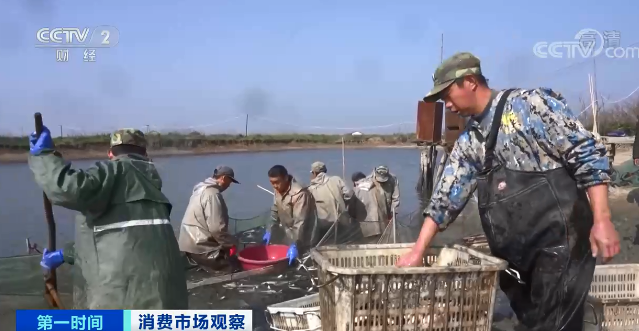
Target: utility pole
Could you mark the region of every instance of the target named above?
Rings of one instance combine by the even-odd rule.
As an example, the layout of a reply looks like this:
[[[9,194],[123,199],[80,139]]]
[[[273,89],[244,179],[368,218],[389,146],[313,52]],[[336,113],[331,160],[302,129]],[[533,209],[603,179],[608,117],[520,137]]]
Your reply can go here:
[[[248,135],[248,128],[249,114],[246,114],[245,129],[245,137],[249,136]]]
[[[63,126],[61,125],[59,125],[60,129],[60,137],[63,137]]]
[[[444,39],[444,35],[442,32],[441,36],[441,40],[440,55],[440,65],[443,61],[443,51]]]
[[[150,125],[147,124],[146,127],[146,134],[150,133],[149,132],[149,129]]]
[[[597,58],[593,57],[593,87],[595,99],[595,106],[598,106],[598,101],[599,97],[597,89],[596,74],[597,73],[596,66],[596,59]]]

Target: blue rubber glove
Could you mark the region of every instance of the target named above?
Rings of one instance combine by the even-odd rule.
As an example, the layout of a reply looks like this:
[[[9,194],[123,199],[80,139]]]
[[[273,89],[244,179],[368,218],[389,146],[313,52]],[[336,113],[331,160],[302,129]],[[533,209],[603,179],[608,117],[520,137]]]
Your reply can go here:
[[[53,149],[53,143],[49,129],[43,125],[41,134],[38,139],[35,132],[31,134],[29,139],[30,143],[30,152],[32,155],[36,155],[40,153],[44,149]]]
[[[289,265],[292,265],[295,260],[297,259],[298,255],[298,251],[296,245],[297,244],[292,244],[289,248],[287,252],[287,257],[289,260]]]
[[[64,263],[63,250],[61,249],[51,252],[50,252],[45,248],[43,253],[43,257],[40,263],[41,266],[49,270],[58,268],[60,266]]]
[[[271,236],[271,235],[270,231],[267,231],[264,235],[262,239],[262,240],[265,245],[269,244]]]

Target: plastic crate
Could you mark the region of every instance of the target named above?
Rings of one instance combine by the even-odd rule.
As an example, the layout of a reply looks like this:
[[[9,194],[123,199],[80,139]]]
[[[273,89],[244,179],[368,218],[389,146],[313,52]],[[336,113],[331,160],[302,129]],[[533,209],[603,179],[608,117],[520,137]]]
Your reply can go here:
[[[615,264],[611,265],[598,265],[595,270],[593,279],[590,290],[589,297],[590,303],[596,305],[598,311],[603,311],[603,317],[598,316],[600,324],[603,330],[615,331],[620,330],[639,330],[639,264]]]
[[[490,250],[489,245],[484,234],[475,234],[477,235],[468,236],[463,238],[464,244],[464,246],[474,249],[486,254],[491,254]]]
[[[482,252],[482,253],[490,255],[491,253],[489,245],[486,243],[481,243],[477,244],[470,244],[468,247],[475,250]]]
[[[449,248],[456,256],[451,266],[399,268],[394,266],[399,257],[410,250],[414,244],[379,244],[317,247],[311,251],[311,256],[318,266],[322,330],[348,331],[407,330],[437,331],[460,330],[491,330],[498,274],[508,266],[505,261],[459,245]],[[425,263],[434,264],[442,248],[431,248],[425,256]]]
[[[319,294],[314,294],[308,296],[275,304],[267,307],[267,312],[270,318],[269,322],[271,329],[278,330],[292,331],[313,330],[321,330],[320,303]]]

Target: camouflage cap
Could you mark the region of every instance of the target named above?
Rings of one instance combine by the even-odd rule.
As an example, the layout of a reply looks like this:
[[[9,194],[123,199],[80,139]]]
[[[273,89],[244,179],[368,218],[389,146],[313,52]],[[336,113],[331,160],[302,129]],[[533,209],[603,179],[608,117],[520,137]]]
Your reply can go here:
[[[311,173],[319,173],[326,172],[327,170],[326,166],[323,162],[317,161],[318,162],[314,162],[311,166]]]
[[[143,132],[137,129],[129,128],[125,128],[117,130],[111,134],[110,146],[125,145],[132,145],[147,148],[147,142],[145,136]]]
[[[387,182],[390,176],[389,174],[389,170],[387,166],[382,165],[377,167],[376,167],[374,171],[375,173],[374,175],[376,180],[379,182]]]
[[[440,93],[451,85],[455,79],[470,75],[477,75],[481,74],[480,60],[472,54],[468,52],[460,52],[462,53],[457,53],[447,59],[439,66],[438,66],[433,75],[433,82],[434,86],[430,92],[424,97],[424,101],[429,102],[437,101],[440,97]]]

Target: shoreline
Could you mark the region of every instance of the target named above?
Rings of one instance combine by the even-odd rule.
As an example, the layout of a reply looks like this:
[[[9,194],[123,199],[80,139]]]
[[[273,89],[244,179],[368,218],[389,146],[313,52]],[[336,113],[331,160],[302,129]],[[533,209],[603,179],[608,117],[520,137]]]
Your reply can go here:
[[[341,144],[284,144],[282,145],[257,145],[246,147],[221,146],[210,148],[178,149],[180,148],[165,148],[147,151],[150,157],[160,157],[164,158],[173,157],[193,156],[234,153],[254,153],[305,150],[328,149],[337,149],[342,147]],[[59,149],[65,160],[72,161],[87,160],[106,159],[107,149],[103,150],[97,150],[91,149],[85,150]],[[27,163],[29,152],[16,152],[4,150],[0,150],[0,164],[6,164]],[[403,148],[401,149],[413,148],[418,149],[417,145],[413,143],[406,143],[404,144],[346,144],[344,149],[367,149],[390,148]]]

